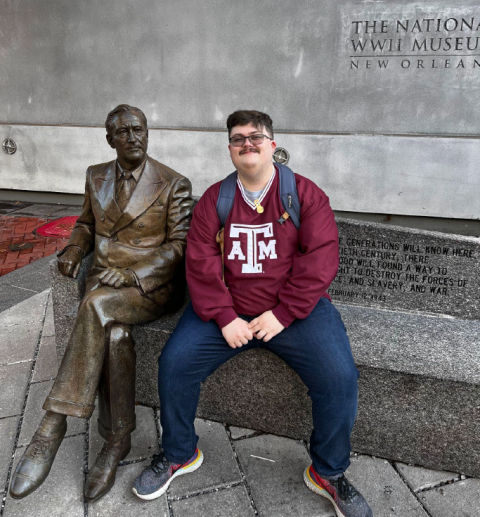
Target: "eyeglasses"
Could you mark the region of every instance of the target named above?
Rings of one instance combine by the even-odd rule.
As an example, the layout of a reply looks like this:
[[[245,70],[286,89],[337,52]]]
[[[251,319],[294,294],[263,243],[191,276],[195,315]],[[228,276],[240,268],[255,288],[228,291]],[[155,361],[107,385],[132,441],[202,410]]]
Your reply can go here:
[[[274,139],[266,135],[258,133],[248,136],[242,136],[238,135],[233,137],[228,140],[235,147],[242,147],[245,143],[246,139],[248,139],[252,145],[260,145],[264,140],[266,138],[272,140]]]

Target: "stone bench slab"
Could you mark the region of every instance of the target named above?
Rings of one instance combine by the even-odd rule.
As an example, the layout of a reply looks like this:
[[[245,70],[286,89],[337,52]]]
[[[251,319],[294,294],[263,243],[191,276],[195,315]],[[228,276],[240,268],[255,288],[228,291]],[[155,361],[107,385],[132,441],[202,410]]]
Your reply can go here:
[[[428,315],[384,310],[336,303],[344,321],[351,341],[356,363],[358,365],[435,378],[440,380],[480,384],[480,321],[455,319],[451,317],[439,317]]]

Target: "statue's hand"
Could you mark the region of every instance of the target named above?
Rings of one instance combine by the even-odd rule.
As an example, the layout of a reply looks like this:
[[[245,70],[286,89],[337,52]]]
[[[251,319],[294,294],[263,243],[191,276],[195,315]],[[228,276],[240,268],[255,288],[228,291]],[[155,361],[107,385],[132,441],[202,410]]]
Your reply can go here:
[[[98,275],[99,280],[102,285],[107,285],[115,288],[126,287],[130,287],[134,285],[135,281],[135,276],[131,271],[124,269],[108,268]]]
[[[78,247],[72,246],[67,249],[63,255],[58,258],[58,267],[59,271],[62,275],[70,277],[77,278],[83,256],[82,250]]]

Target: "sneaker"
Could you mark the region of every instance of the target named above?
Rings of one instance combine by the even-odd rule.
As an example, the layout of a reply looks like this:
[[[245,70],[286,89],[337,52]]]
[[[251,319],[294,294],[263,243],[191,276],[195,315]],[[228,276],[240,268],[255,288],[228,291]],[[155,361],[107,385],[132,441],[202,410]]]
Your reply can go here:
[[[335,480],[331,480],[320,477],[315,471],[312,465],[304,471],[304,480],[308,488],[314,492],[328,499],[334,505],[337,517],[373,517],[373,513],[368,504],[360,493],[349,482],[344,475]]]
[[[157,498],[165,493],[173,479],[181,475],[195,471],[202,465],[203,459],[203,453],[197,448],[195,453],[189,461],[184,464],[177,464],[169,462],[165,457],[163,451],[159,455],[154,455],[150,466],[145,469],[135,480],[132,490],[138,497],[144,500],[152,500]]]

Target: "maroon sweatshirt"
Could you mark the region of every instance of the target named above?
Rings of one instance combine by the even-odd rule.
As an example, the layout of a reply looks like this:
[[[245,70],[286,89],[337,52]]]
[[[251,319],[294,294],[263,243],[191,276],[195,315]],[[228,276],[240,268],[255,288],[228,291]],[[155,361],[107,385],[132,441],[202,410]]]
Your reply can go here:
[[[225,284],[222,280],[222,263],[220,249],[215,239],[221,227],[216,210],[216,205],[221,182],[216,183],[206,191],[195,207],[191,227],[187,236],[186,267],[188,284],[194,309],[203,321],[214,319],[221,329],[233,321],[238,314],[255,316],[271,309],[280,322],[287,328],[296,318],[303,319],[307,317],[321,297],[329,297],[326,291],[337,274],[339,260],[337,228],[327,195],[311,181],[295,173],[296,182],[301,208],[301,224],[298,231],[290,218],[283,225],[276,221],[284,212],[279,193],[278,170],[274,180],[261,204],[265,209],[261,215],[245,201],[237,184],[234,203],[225,225]]]

